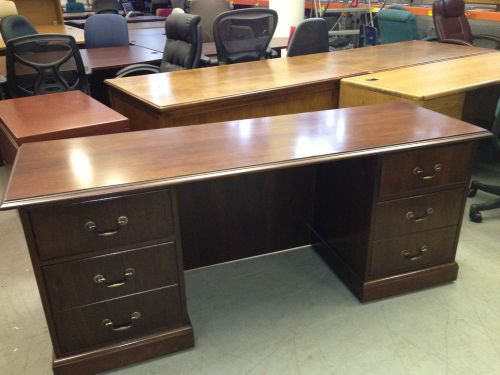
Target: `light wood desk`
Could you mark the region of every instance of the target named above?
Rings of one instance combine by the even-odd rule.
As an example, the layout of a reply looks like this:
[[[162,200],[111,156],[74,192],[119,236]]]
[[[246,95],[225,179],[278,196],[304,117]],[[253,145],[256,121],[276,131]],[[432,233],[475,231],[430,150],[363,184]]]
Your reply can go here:
[[[71,35],[75,38],[77,44],[82,45],[84,44],[84,30],[69,26],[61,24],[54,25],[50,24],[48,25],[35,25],[36,30],[40,33],[51,33]],[[6,47],[5,43],[2,37],[0,35],[0,51],[4,51]]]
[[[344,79],[341,81],[340,98],[340,107],[346,107],[395,101],[409,102],[461,119],[463,115],[467,92],[473,92],[473,96],[485,97],[478,90],[485,88],[489,92],[499,92],[500,76],[500,53],[495,52],[488,54],[466,57],[458,59],[399,69]],[[498,95],[491,95],[495,104],[498,99]]]
[[[146,129],[240,119],[335,108],[338,106],[339,80],[346,77],[360,75],[364,73],[433,62],[478,54],[493,53],[491,50],[465,46],[417,41],[412,41],[351,50],[246,63],[186,71],[167,73],[151,76],[140,76],[106,81],[109,86],[110,97],[113,108],[130,119],[132,129]]]
[[[106,370],[194,346],[193,333],[186,306],[183,270],[312,243],[361,302],[407,292],[455,280],[458,270],[455,255],[476,141],[490,135],[483,129],[403,102],[381,105],[241,121],[26,144],[21,147],[0,208],[19,209],[55,353],[53,363],[55,374],[87,374]]]

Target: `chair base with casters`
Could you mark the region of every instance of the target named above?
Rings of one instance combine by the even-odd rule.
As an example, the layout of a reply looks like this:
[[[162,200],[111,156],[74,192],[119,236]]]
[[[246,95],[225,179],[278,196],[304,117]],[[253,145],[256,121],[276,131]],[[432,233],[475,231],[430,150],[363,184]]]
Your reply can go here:
[[[481,204],[472,204],[470,208],[469,215],[471,221],[478,223],[482,222],[482,216],[480,211],[485,211],[500,208],[500,198]],[[474,197],[478,190],[483,191],[500,197],[500,186],[487,184],[484,184],[476,180],[472,180],[467,197]],[[492,144],[495,151],[500,151],[500,99],[499,97],[495,112],[495,120],[491,130],[493,135]]]

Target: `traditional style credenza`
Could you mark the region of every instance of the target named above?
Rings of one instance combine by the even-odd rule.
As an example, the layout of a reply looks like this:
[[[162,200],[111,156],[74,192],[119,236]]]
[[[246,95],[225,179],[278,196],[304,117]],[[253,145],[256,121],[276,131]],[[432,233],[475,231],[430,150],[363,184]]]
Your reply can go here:
[[[476,142],[490,135],[486,130],[404,102],[379,105],[230,122],[26,144],[20,148],[1,207],[3,209],[19,209],[54,349],[54,372],[58,374],[82,374],[98,372],[194,346],[193,333],[187,312],[183,276],[184,269],[309,244],[314,246],[362,302],[456,280],[458,267],[454,260],[467,186]]]

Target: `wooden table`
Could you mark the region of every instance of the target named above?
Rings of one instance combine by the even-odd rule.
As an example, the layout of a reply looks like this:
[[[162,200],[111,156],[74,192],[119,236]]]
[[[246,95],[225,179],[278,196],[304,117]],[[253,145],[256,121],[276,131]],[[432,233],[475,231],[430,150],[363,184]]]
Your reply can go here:
[[[95,373],[190,347],[194,344],[192,327],[187,313],[183,270],[308,244],[312,244],[362,302],[456,280],[458,270],[455,254],[476,141],[490,135],[483,129],[403,102],[381,105],[239,121],[28,144],[21,147],[0,208],[19,209],[54,349],[54,370],[56,374]]]
[[[93,11],[87,11],[89,12],[85,12],[67,13],[63,13],[63,17],[64,21],[71,20],[85,19],[95,14],[94,13]]]
[[[142,23],[147,23],[145,24],[154,23],[159,23],[164,27],[166,17],[149,15],[151,16],[148,16],[125,17],[127,24]],[[76,19],[64,21],[66,25],[71,26],[82,29],[84,29],[87,18],[82,19]]]
[[[84,31],[81,29],[65,25],[59,24],[55,25],[52,24],[48,25],[35,25],[36,30],[40,33],[51,33],[71,35],[75,38],[77,44],[82,45],[84,44]],[[0,37],[0,51],[4,51],[6,47],[4,40]]]
[[[59,93],[30,97],[12,99],[0,101],[0,148],[3,158],[7,164],[12,164],[19,148],[22,144],[41,141],[113,133],[127,131],[129,128],[128,119],[79,91],[71,91],[69,92]]]
[[[405,68],[344,79],[341,81],[340,98],[340,107],[346,107],[395,101],[409,102],[461,119],[463,115],[466,94],[472,92],[472,96],[482,97],[491,96],[494,103],[498,101],[498,95],[482,95],[479,91],[484,87],[489,92],[499,92],[500,76],[500,53],[494,53],[465,57],[464,58]]]
[[[338,107],[339,79],[371,72],[479,54],[495,53],[490,50],[473,47],[418,41],[412,41],[351,50],[253,62],[179,72],[166,73],[154,76],[141,76],[107,81],[113,108],[128,117],[133,130],[195,124],[327,109]]]

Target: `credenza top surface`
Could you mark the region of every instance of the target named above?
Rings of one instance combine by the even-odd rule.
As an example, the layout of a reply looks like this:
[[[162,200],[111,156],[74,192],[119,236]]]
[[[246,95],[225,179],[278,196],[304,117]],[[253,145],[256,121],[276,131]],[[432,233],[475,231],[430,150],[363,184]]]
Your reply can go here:
[[[456,59],[398,69],[343,79],[342,83],[413,100],[425,100],[464,92],[481,87],[500,83],[500,53],[495,52]]]
[[[419,41],[408,41],[385,45],[278,59],[267,60],[199,69],[113,79],[105,81],[113,88],[137,99],[158,111],[163,111],[203,102],[224,100],[254,93],[277,91],[294,86],[311,84],[323,81],[336,81],[342,78],[379,71],[480,54],[493,54],[493,50],[474,47]]]
[[[218,177],[303,165],[345,158],[357,157],[488,137],[490,133],[483,129],[423,108],[404,103],[386,104],[208,124],[32,143],[22,145],[17,155],[2,204],[3,209],[76,199],[104,196],[122,192],[165,187],[171,185]]]

